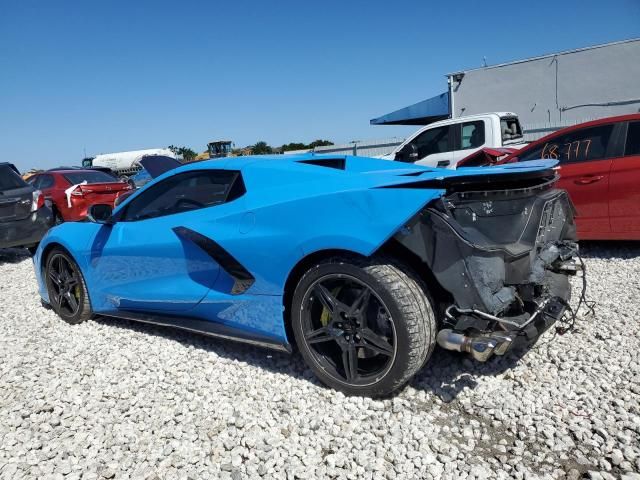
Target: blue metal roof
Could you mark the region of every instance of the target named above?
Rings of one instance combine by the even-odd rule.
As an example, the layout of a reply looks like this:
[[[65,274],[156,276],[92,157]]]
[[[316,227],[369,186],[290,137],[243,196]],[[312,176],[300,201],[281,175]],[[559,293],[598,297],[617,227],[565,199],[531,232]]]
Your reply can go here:
[[[376,118],[370,120],[370,124],[375,125],[424,125],[450,117],[450,113],[449,96],[448,91],[444,93]]]

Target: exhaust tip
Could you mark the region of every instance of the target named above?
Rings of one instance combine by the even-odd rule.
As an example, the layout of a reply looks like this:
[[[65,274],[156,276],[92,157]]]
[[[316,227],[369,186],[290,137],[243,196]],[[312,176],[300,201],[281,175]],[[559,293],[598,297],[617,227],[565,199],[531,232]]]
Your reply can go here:
[[[437,336],[437,342],[440,347],[449,350],[468,353],[476,360],[482,362],[486,362],[493,354],[503,355],[507,350],[512,341],[511,337],[503,336],[496,338],[489,336],[470,337],[450,329],[442,329]]]

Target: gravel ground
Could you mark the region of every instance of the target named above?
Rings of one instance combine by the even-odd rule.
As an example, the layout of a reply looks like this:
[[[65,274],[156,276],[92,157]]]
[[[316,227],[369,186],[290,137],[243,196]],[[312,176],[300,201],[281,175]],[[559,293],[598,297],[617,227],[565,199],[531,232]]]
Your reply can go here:
[[[295,478],[598,478],[640,479],[640,276],[640,244],[588,244],[583,247],[590,275],[589,297],[598,303],[596,316],[581,317],[575,332],[554,338],[549,331],[534,350],[521,358],[510,356],[479,365],[458,354],[437,350],[431,363],[396,397],[382,401],[347,397],[319,385],[298,358],[172,330],[122,321],[98,319],[73,328],[39,305],[31,260],[17,251],[0,251],[0,318],[3,334],[0,338],[0,478],[106,479]]]

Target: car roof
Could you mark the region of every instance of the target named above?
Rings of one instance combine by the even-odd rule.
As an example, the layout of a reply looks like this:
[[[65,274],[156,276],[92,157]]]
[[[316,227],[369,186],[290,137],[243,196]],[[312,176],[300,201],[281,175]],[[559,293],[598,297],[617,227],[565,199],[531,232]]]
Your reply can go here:
[[[501,112],[487,112],[456,117],[454,118],[449,118],[431,123],[421,128],[420,130],[424,130],[436,126],[454,124],[475,120],[492,116],[496,116],[501,118],[506,117],[517,117],[517,114],[513,112],[499,111]]]
[[[0,166],[8,166],[19,175],[20,175],[20,173],[17,168],[13,163],[9,162],[0,162]]]

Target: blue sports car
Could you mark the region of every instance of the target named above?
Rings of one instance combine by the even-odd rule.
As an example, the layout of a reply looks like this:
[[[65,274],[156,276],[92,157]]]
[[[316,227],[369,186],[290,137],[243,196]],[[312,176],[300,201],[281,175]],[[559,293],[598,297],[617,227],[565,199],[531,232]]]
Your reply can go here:
[[[221,159],[185,165],[163,173],[113,209],[108,205],[93,205],[87,222],[65,223],[50,230],[39,246],[34,259],[42,300],[64,320],[75,325],[98,314],[175,327],[291,352],[294,345],[321,381],[348,394],[384,396],[404,385],[428,360],[437,342],[443,348],[467,353],[480,362],[519,346],[528,346],[566,313],[570,291],[568,276],[579,270],[572,206],[565,192],[554,188],[557,177],[551,160],[454,171],[351,156],[308,156],[245,157]]]

